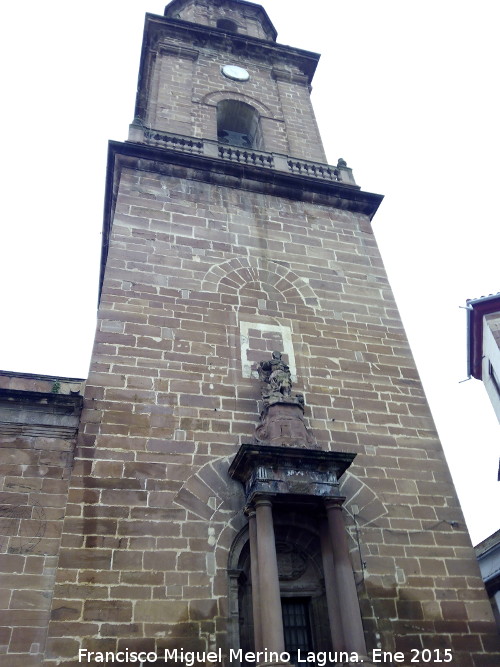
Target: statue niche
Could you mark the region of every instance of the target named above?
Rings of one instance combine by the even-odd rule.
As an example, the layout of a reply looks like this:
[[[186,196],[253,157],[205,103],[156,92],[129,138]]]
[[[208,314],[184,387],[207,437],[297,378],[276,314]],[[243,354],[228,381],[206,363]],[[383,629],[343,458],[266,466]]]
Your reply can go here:
[[[261,384],[261,391],[263,406],[260,417],[260,422],[256,429],[255,436],[256,443],[275,445],[282,445],[296,447],[317,447],[312,436],[305,425],[304,416],[304,396],[300,393],[292,394],[292,381],[289,367],[283,360],[281,351],[274,351],[270,360],[261,361],[258,366],[258,373]]]

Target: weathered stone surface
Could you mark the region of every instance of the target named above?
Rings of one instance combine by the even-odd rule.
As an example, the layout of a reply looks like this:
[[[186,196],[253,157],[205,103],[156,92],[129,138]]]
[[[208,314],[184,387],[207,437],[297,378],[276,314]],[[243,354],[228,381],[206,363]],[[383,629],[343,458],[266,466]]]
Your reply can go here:
[[[65,517],[44,667],[76,664],[77,650],[151,650],[163,646],[206,651],[213,638],[221,647],[228,644],[228,558],[235,539],[245,527],[241,486],[226,473],[242,442],[251,441],[262,406],[256,374],[258,362],[284,347],[294,353],[297,379],[293,387],[305,396],[304,414],[319,452],[343,451],[357,456],[342,486],[354,563],[366,563],[358,575],[364,623],[370,648],[380,642],[387,651],[452,646],[457,667],[496,665],[486,599],[480,597],[481,581],[470,554],[458,550],[470,546],[454,489],[447,476],[440,445],[372,232],[369,219],[379,200],[345,183],[323,181],[316,175],[301,176],[217,157],[216,104],[228,97],[256,105],[262,121],[262,152],[306,169],[305,161],[325,161],[309,97],[310,59],[287,47],[274,47],[268,26],[240,17],[245,29],[232,44],[232,57],[241,59],[253,73],[248,84],[223,79],[220,70],[228,54],[212,41],[226,3],[212,3],[213,17],[198,3],[186,3],[186,19],[214,23],[207,39],[199,39],[200,26],[178,28],[159,17],[147,19],[156,39],[150,39],[151,77],[144,77],[139,100],[144,123],[160,133],[208,138],[215,155],[197,159],[195,142],[184,152],[169,139],[168,145],[112,144],[110,181],[115,198],[107,204],[110,234],[95,343],[70,488],[67,492],[76,424],[73,416],[59,412],[71,402],[71,388],[52,400],[41,432],[34,432],[33,412],[24,431],[6,406],[15,426],[1,437],[2,502],[11,509],[3,525],[6,536],[4,610],[8,664],[39,667],[48,617],[42,592],[53,590],[61,521]],[[9,392],[24,390],[19,380],[0,375]],[[55,383],[42,379],[33,391],[51,393]],[[30,656],[31,644],[39,643],[40,652]],[[460,641],[464,635],[472,639],[467,650]]]
[[[0,373],[0,520],[0,590],[0,617],[6,633],[1,643],[9,665],[39,665],[43,654],[46,631],[49,621],[52,591],[54,586],[56,558],[60,545],[64,511],[67,502],[72,450],[74,449],[82,402],[83,380],[5,372]]]

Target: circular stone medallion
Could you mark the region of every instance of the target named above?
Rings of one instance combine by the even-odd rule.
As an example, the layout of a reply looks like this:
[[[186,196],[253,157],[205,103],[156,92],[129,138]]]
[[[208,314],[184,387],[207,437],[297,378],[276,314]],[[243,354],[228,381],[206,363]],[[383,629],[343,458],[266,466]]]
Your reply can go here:
[[[247,70],[241,67],[234,65],[227,64],[222,66],[221,71],[223,75],[230,79],[243,82],[249,80],[250,76]]]

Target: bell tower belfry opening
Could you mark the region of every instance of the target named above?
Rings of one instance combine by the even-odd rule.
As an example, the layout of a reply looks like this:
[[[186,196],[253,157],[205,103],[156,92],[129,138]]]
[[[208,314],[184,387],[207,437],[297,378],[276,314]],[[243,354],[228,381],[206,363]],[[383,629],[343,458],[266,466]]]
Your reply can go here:
[[[246,103],[231,99],[220,100],[217,106],[217,136],[219,143],[227,144],[247,148],[263,148],[259,124],[259,116],[257,111],[253,107]]]
[[[83,663],[89,654],[156,655],[158,664],[179,661],[190,651],[205,665],[214,653],[222,666],[296,662],[300,653],[340,652],[332,663],[369,659],[375,648],[432,658],[461,667],[494,665],[496,630],[441,447],[370,225],[383,197],[361,189],[344,159],[328,164],[310,100],[310,87],[320,55],[278,43],[276,31],[263,6],[242,0],[172,0],[162,16],[146,14],[135,111],[126,142],[109,142],[97,331],[71,475],[43,666]],[[273,654],[253,661],[255,651]]]

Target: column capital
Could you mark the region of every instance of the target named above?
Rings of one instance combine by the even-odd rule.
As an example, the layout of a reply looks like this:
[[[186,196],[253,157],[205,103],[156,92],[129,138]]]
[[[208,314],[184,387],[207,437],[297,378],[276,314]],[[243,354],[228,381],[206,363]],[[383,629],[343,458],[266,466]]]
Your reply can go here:
[[[270,496],[264,495],[257,495],[254,500],[253,504],[254,504],[255,508],[257,508],[261,506],[267,506],[272,507],[272,502]]]
[[[338,497],[333,498],[328,498],[324,499],[324,505],[327,511],[330,509],[342,509],[344,503],[346,499],[346,497],[340,496]]]
[[[249,519],[255,517],[256,511],[255,507],[252,505],[246,505],[243,510],[245,516]]]

